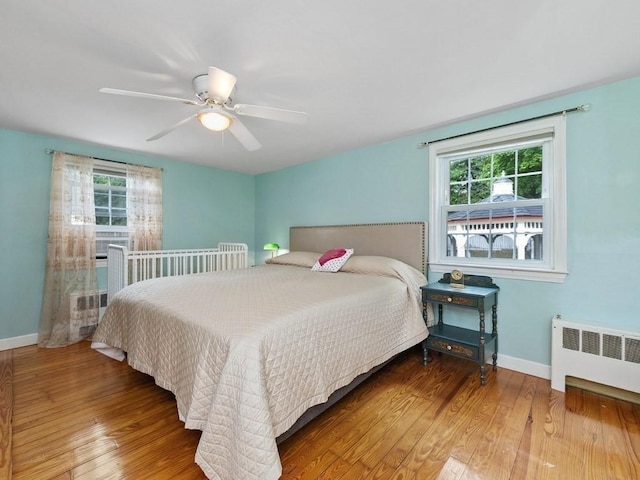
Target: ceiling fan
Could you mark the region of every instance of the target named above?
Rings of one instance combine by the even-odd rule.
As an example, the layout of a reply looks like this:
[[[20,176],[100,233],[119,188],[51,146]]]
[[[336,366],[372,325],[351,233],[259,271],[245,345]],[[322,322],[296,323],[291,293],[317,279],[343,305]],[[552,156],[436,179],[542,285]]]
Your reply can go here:
[[[297,124],[305,124],[308,119],[308,113],[255,105],[241,104],[233,104],[231,95],[236,85],[236,77],[228,72],[215,67],[208,67],[208,73],[196,76],[192,82],[197,100],[193,100],[163,95],[109,88],[102,88],[98,91],[102,93],[130,96],[182,103],[195,106],[200,108],[197,112],[151,137],[147,141],[157,140],[196,117],[204,127],[214,131],[222,131],[228,129],[231,133],[247,150],[252,151],[261,148],[261,144],[255,137],[244,125],[237,116],[246,116]]]

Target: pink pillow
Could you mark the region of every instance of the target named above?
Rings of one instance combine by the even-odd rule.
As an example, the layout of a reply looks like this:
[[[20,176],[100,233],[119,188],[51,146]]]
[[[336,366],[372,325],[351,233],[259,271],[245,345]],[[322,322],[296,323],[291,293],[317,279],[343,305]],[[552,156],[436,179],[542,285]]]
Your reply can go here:
[[[329,250],[323,254],[313,266],[311,271],[338,272],[350,257],[353,255],[354,249],[337,248]]]

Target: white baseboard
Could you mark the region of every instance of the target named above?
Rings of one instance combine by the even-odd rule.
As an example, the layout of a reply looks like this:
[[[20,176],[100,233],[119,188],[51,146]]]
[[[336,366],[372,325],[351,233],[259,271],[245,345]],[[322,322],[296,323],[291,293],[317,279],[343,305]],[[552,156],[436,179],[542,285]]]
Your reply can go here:
[[[546,365],[517,358],[498,353],[498,368],[502,367],[511,370],[545,379],[551,379],[551,369],[550,365]]]
[[[32,345],[37,344],[38,334],[36,333],[26,335],[4,339],[0,339],[0,351]]]
[[[498,354],[498,367],[500,367],[545,379],[551,379],[551,369],[550,365],[546,365],[509,356],[502,354]],[[30,334],[6,339],[0,339],[0,351],[37,344],[37,333]],[[489,355],[488,365],[492,362]]]

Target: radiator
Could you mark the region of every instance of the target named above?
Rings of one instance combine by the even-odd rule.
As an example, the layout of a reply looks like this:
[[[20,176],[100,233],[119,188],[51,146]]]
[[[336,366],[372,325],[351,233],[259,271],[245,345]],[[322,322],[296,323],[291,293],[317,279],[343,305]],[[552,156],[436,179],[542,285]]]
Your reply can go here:
[[[72,293],[69,298],[70,334],[70,339],[80,339],[92,334],[103,314],[106,307],[107,299],[107,291],[100,291],[89,294],[84,294]],[[97,317],[93,314],[88,314],[87,310],[95,310],[97,307]]]
[[[564,392],[566,376],[573,377],[640,394],[640,333],[628,332],[564,320],[560,315],[556,315],[552,321],[551,388]]]

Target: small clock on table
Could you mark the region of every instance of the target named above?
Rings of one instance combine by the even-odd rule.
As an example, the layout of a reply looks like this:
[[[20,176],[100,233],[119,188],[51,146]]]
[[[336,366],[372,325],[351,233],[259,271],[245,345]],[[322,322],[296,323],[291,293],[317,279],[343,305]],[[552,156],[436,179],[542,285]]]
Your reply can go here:
[[[451,271],[450,278],[450,286],[454,288],[464,288],[464,275],[462,271],[455,269]]]

